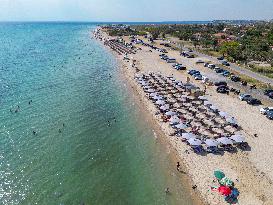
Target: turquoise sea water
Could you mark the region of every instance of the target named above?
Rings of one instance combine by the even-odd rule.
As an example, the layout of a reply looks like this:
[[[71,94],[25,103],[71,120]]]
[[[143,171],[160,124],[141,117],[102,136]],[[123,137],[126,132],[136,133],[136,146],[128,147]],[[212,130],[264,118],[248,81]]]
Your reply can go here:
[[[192,201],[175,169],[175,163],[171,160],[166,148],[160,145],[155,137],[152,129],[143,116],[143,109],[133,101],[128,87],[120,77],[116,62],[113,56],[97,42],[91,38],[91,31],[96,27],[90,24],[62,23],[57,24],[43,23],[26,24],[22,23],[1,23],[0,28],[0,204],[7,205],[19,204],[64,205],[84,204],[93,205],[115,204],[119,205],[172,204],[192,205]],[[172,193],[167,195],[163,192],[166,187],[170,187]]]

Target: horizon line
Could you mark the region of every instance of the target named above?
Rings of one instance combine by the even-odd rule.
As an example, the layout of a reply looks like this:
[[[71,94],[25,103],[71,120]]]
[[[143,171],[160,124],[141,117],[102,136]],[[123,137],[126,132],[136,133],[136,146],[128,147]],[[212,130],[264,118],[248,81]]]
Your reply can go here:
[[[23,21],[15,20],[0,20],[0,23],[96,23],[100,24],[111,23],[170,23],[189,22],[204,22],[223,21],[272,21],[273,19],[215,19],[213,20],[175,20],[157,21],[94,21],[76,20],[21,20]]]

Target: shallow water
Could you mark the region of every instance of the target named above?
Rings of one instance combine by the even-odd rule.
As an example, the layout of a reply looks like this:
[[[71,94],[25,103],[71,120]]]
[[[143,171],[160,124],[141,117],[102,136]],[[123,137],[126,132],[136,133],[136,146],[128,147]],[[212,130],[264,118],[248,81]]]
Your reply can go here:
[[[57,204],[69,205],[74,204],[176,204],[189,205],[193,203],[181,180],[177,175],[174,163],[170,158],[168,150],[165,146],[160,145],[147,121],[142,115],[143,110],[139,105],[135,104],[130,94],[130,90],[119,76],[117,63],[112,55],[96,41],[91,38],[91,30],[96,27],[91,24],[59,23],[61,24],[39,23],[27,24],[19,23],[7,24],[1,23],[0,28],[0,199],[0,204]],[[172,193],[167,195],[163,192],[166,187],[170,187]]]

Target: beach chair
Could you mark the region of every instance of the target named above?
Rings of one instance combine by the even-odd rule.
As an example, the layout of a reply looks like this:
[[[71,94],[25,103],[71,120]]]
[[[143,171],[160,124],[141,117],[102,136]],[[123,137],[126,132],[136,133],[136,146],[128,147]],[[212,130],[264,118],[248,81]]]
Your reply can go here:
[[[192,146],[193,151],[197,154],[201,154],[204,150],[202,146]]]
[[[218,148],[219,147],[207,147],[206,152],[214,154],[216,154],[220,152]]]

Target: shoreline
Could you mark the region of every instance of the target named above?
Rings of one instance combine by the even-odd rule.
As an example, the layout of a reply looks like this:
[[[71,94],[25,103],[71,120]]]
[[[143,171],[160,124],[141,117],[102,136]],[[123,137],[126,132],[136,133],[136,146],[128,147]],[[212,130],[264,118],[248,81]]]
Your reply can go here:
[[[188,176],[182,176],[188,178],[189,184],[198,186],[194,192],[196,195],[195,197],[200,199],[203,204],[226,204],[221,197],[216,193],[212,193],[209,189],[209,185],[212,185],[213,176],[213,170],[215,167],[220,168],[226,172],[235,180],[240,180],[235,184],[239,184],[238,187],[242,193],[239,199],[240,204],[252,205],[269,204],[270,194],[268,191],[258,190],[261,188],[272,190],[271,181],[270,177],[266,176],[261,176],[262,171],[257,168],[257,165],[253,164],[253,160],[249,159],[250,155],[249,153],[236,153],[236,155],[226,154],[222,156],[214,156],[198,157],[191,153],[186,156],[185,151],[189,149],[185,144],[181,143],[178,138],[170,137],[168,126],[161,122],[159,120],[154,114],[156,110],[153,104],[147,98],[144,92],[136,82],[134,78],[135,72],[132,68],[130,62],[125,62],[122,55],[119,55],[110,49],[113,54],[121,65],[124,76],[135,89],[135,93],[139,98],[145,109],[149,111],[148,116],[155,123],[158,128],[158,132],[163,133],[163,138],[171,147],[172,152],[178,157],[179,161],[183,162],[183,169],[187,168]],[[136,61],[136,66],[146,73],[148,68],[144,66],[157,66],[155,65],[148,65],[146,62],[140,61]],[[220,101],[214,97],[214,93],[208,90],[208,95],[213,102]],[[252,132],[248,130],[244,130],[244,132],[250,139]],[[252,188],[253,186],[246,181],[249,180],[253,180],[253,184],[255,184],[256,188]],[[225,166],[221,164],[222,159],[228,163]],[[172,73],[168,69],[165,74]],[[144,51],[139,51],[143,53],[141,56],[145,55]],[[185,77],[183,77],[183,81],[185,81]],[[204,162],[206,160],[209,164]]]
[[[143,107],[144,109],[142,110],[143,118],[148,121],[149,125],[152,129],[154,133],[154,136],[159,144],[164,147],[170,151],[168,154],[170,159],[172,160],[174,171],[178,171],[175,168],[177,162],[179,161],[182,166],[182,171],[178,174],[181,181],[179,183],[183,183],[183,186],[190,195],[190,197],[195,205],[210,205],[203,200],[199,191],[198,190],[193,190],[192,188],[195,184],[190,176],[188,175],[189,171],[188,167],[184,166],[185,162],[183,158],[180,157],[173,145],[168,139],[167,134],[163,131],[161,126],[157,119],[154,116],[152,111],[149,107],[149,102],[144,93],[135,82],[133,73],[130,70],[129,66],[124,63],[122,59],[118,54],[108,47],[104,45],[100,40],[99,43],[112,54],[117,62],[119,77],[123,79],[125,82],[128,90],[133,92],[130,97],[134,100],[138,107]]]

